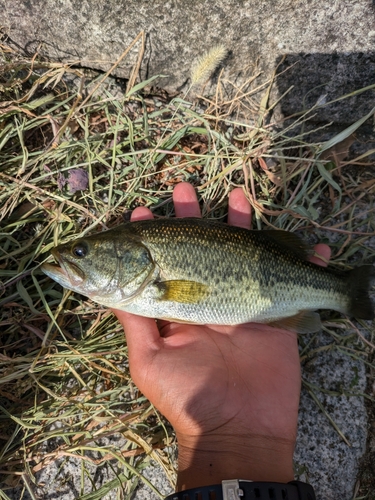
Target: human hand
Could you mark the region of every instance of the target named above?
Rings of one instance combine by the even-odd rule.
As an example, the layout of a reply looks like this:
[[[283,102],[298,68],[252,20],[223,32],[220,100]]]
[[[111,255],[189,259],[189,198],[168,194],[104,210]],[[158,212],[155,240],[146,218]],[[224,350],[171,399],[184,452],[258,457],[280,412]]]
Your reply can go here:
[[[297,337],[294,333],[262,324],[250,323],[236,326],[194,325],[152,320],[116,310],[116,314],[124,328],[128,345],[130,369],[133,380],[140,390],[171,423],[176,432],[179,447],[178,490],[219,483],[225,479],[239,478],[260,481],[287,482],[293,480],[293,454],[295,446],[300,388],[300,366]],[[174,188],[173,197],[177,217],[201,216],[194,188],[186,183],[181,183]],[[251,220],[250,206],[242,190],[236,189],[230,193],[228,220],[229,224],[250,228]],[[132,220],[152,218],[151,212],[143,206],[133,211]],[[328,260],[331,250],[325,245],[318,245],[314,250]],[[315,258],[316,263],[324,264]]]

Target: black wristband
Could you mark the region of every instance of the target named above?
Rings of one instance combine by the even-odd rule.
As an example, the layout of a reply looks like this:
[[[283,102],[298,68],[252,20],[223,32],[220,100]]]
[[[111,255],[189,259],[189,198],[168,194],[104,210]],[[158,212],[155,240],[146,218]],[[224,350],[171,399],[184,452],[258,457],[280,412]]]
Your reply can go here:
[[[255,482],[243,480],[230,480],[221,482],[223,484],[190,489],[168,495],[164,500],[255,500],[257,499],[266,500],[270,499],[275,500],[316,500],[312,486],[299,481],[293,481],[286,484],[273,482]]]

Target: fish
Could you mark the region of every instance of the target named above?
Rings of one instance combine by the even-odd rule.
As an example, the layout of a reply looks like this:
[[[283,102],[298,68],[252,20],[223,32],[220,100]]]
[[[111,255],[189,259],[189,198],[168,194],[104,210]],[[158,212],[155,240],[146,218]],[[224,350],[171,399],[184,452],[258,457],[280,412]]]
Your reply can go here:
[[[249,230],[208,219],[192,218],[159,218],[125,223],[112,229],[58,245],[51,252],[56,264],[44,263],[41,268],[44,273],[64,287],[84,295],[102,305],[147,317],[185,323],[221,325],[236,325],[250,322],[265,323],[300,333],[317,332],[321,327],[318,309],[330,309],[353,317],[370,320],[374,318],[374,309],[369,294],[369,289],[374,273],[373,265],[364,265],[345,272],[328,267],[323,267],[309,262],[309,247],[294,233],[281,230]]]

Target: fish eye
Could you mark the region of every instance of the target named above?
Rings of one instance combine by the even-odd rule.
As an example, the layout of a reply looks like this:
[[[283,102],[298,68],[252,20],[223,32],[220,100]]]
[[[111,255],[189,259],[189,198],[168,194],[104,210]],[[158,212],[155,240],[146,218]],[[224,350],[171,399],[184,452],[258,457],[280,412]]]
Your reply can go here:
[[[87,244],[81,242],[76,244],[72,247],[72,254],[77,258],[84,258],[88,253],[88,248]]]

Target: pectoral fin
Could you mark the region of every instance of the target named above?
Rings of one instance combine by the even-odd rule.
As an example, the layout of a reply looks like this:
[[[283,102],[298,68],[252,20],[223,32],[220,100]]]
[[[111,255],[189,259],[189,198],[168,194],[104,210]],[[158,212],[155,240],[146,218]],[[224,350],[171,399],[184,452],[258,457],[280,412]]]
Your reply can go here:
[[[303,311],[292,317],[285,318],[275,321],[268,323],[273,326],[286,329],[300,334],[309,333],[315,333],[321,329],[321,322],[319,314],[315,312],[307,311]]]
[[[180,302],[181,303],[187,303],[192,304],[200,302],[203,298],[207,296],[209,289],[207,285],[197,282],[185,280],[171,280],[158,283],[158,288],[163,291],[160,300]]]

